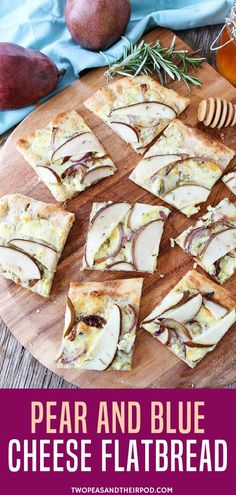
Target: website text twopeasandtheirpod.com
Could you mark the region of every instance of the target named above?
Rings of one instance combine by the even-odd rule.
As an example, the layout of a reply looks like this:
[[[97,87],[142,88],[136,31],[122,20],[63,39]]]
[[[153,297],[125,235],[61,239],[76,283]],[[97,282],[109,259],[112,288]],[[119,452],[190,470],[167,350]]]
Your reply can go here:
[[[77,487],[74,486],[70,488],[72,494],[120,494],[174,494],[174,489],[170,486],[158,486],[156,487],[152,486],[146,487],[132,486],[134,487],[128,486],[116,486],[118,487],[110,486],[102,486],[98,487],[92,486],[88,487],[83,486]]]

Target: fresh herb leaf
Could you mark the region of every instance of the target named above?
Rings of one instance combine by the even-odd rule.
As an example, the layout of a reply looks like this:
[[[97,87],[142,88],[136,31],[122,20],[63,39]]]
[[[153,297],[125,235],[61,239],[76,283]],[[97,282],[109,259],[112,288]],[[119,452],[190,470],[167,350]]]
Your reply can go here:
[[[128,44],[124,48],[123,55],[120,60],[114,62],[110,62],[106,54],[103,53],[109,64],[109,69],[104,73],[109,79],[113,78],[116,74],[134,77],[142,74],[149,75],[155,72],[157,75],[161,84],[167,84],[168,79],[183,81],[190,91],[190,85],[198,86],[202,86],[200,79],[189,74],[189,69],[199,67],[205,59],[204,57],[198,57],[199,50],[191,52],[187,50],[175,50],[175,43],[176,37],[174,36],[169,48],[163,47],[159,41],[148,43],[143,40],[138,44],[133,45],[128,39],[124,38]]]

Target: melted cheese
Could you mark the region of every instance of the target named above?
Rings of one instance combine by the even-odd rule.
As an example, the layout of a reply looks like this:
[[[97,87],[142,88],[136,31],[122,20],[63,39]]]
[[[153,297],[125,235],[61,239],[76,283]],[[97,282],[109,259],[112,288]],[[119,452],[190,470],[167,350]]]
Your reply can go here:
[[[37,292],[44,296],[49,295],[55,269],[68,234],[69,227],[66,223],[64,227],[58,225],[58,221],[57,212],[48,219],[42,218],[36,218],[41,215],[37,213],[34,215],[30,207],[28,211],[17,209],[13,202],[11,207],[5,211],[0,220],[0,245],[4,246],[8,246],[10,241],[16,239],[30,240],[38,243],[35,253],[35,259],[41,263],[40,267],[41,279],[30,287],[32,291]],[[44,243],[55,250],[55,259],[51,272],[46,268],[43,262],[45,249],[43,245]],[[17,283],[21,283],[23,287],[29,287],[29,283],[18,279],[18,277],[13,272],[7,271],[5,267],[1,266],[1,270],[5,277]],[[32,255],[26,248],[25,252]]]
[[[41,129],[36,130],[33,137],[28,142],[28,148],[19,147],[19,150],[33,167],[41,179],[40,170],[37,166],[42,165],[48,167],[58,175],[62,182],[57,183],[53,174],[51,176],[52,180],[50,180],[50,173],[47,175],[48,179],[43,178],[44,182],[57,200],[62,202],[73,197],[76,193],[81,192],[88,186],[84,185],[82,180],[83,176],[80,169],[76,173],[62,178],[62,175],[67,168],[73,164],[69,159],[64,164],[62,158],[52,163],[52,152],[68,141],[77,134],[81,134],[89,131],[97,142],[96,162],[86,162],[89,170],[95,167],[106,166],[112,167],[107,172],[107,176],[113,174],[116,168],[110,158],[105,156],[105,151],[103,147],[94,136],[89,128],[76,111],[71,111],[57,117],[58,123],[53,121],[47,126]],[[54,136],[53,150],[51,141],[52,135],[52,126],[57,129]],[[84,148],[82,152],[77,152],[74,158],[81,158],[85,153]],[[94,150],[87,149],[87,152]]]
[[[106,270],[110,264],[116,263],[122,261],[130,263],[133,263],[132,248],[132,231],[129,225],[129,220],[130,210],[124,217],[120,223],[126,240],[123,239],[121,250],[114,256],[110,256],[115,252],[120,240],[120,232],[117,224],[115,225],[111,234],[98,250],[95,256],[95,263],[92,269],[101,270]],[[143,226],[156,219],[161,219],[160,212],[162,212],[167,217],[170,212],[167,208],[154,206],[150,206],[150,211],[144,214],[141,214],[136,222],[135,230]],[[94,203],[91,217],[92,219],[95,214],[105,203],[98,204]],[[156,264],[156,260],[154,259],[153,265],[155,270]],[[82,267],[87,268],[85,260]],[[102,261],[98,260],[108,257]],[[157,258],[158,253],[156,255]]]
[[[220,272],[216,275],[215,264],[208,264],[208,265],[201,263],[201,255],[207,242],[209,241],[211,235],[221,231],[223,226],[219,224],[214,225],[214,222],[223,220],[235,226],[236,226],[236,207],[226,199],[218,204],[215,208],[209,207],[208,213],[203,216],[194,226],[190,227],[179,236],[176,241],[185,251],[188,247],[190,253],[195,257],[198,264],[221,283],[223,283],[231,277],[236,272],[236,250],[229,255],[225,255],[220,261],[219,264]],[[185,245],[185,240],[192,230],[196,229],[201,228],[205,229],[192,239],[190,247]],[[208,225],[212,225],[208,231],[207,229]]]
[[[215,345],[210,347],[193,347],[185,346],[180,336],[179,340],[174,333],[171,333],[171,339],[168,345],[169,349],[181,359],[187,363],[190,367],[194,367],[206,354],[214,349]],[[185,325],[188,329],[191,335],[195,338],[203,333],[217,323],[221,318],[216,318],[210,310],[205,306],[203,301],[199,311],[194,317],[194,321],[186,322]],[[150,333],[155,337],[162,343],[162,336],[155,333],[160,329],[157,317],[157,321],[144,324],[143,328]],[[181,283],[168,294],[176,292]]]
[[[82,348],[85,344],[85,352],[75,360],[68,364],[59,362],[59,366],[66,367],[86,368],[86,362],[95,351],[103,329],[86,325],[83,321],[76,325],[77,334],[74,340],[70,340],[67,338],[63,338],[63,347],[65,356],[71,356],[76,355],[76,350]],[[120,370],[130,369],[132,362],[133,347],[136,335],[136,326],[128,333],[133,316],[132,312],[128,305],[124,302],[116,301],[122,312],[122,332],[118,344],[116,354],[110,366],[111,369]],[[115,300],[108,297],[96,296],[92,295],[85,298],[79,297],[77,299],[73,299],[73,305],[75,309],[77,318],[80,316],[95,315],[103,317],[106,321],[108,320],[110,311],[115,301]]]
[[[199,185],[210,190],[218,179],[222,176],[221,167],[208,158],[204,160],[200,160],[192,149],[188,148],[178,127],[170,124],[165,133],[146,154],[144,160],[137,165],[138,173],[135,168],[130,177],[135,182],[155,195],[162,198],[170,191],[174,190],[176,187],[190,183]],[[168,166],[159,169],[155,177],[146,178],[145,161],[148,157],[159,155],[172,155],[186,153],[192,157],[196,156],[196,160],[189,158],[172,167]],[[195,198],[192,198],[192,205],[190,197],[190,204],[180,210],[187,216],[191,216],[199,211]],[[204,151],[201,147],[201,142],[199,142],[199,148],[198,155],[204,155]],[[173,203],[175,207],[179,208],[178,203]]]

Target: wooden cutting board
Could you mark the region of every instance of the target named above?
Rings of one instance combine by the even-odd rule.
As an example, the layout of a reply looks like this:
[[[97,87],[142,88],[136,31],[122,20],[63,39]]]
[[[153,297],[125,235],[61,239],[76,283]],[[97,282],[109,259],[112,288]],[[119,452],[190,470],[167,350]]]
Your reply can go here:
[[[50,299],[45,299],[1,278],[0,283],[0,314],[13,334],[27,350],[45,366],[70,382],[81,387],[112,387],[116,388],[137,387],[217,387],[224,386],[236,380],[236,327],[231,329],[213,352],[206,357],[195,369],[191,370],[167,349],[142,330],[138,330],[134,358],[133,368],[131,372],[93,372],[57,369],[54,356],[59,351],[63,326],[66,296],[70,281],[100,281],[135,276],[124,272],[110,273],[80,271],[90,211],[93,201],[124,200],[132,202],[136,201],[153,204],[165,204],[129,180],[128,175],[141,158],[103,123],[83,106],[83,102],[100,87],[107,84],[104,74],[104,68],[91,71],[45,103],[41,105],[22,122],[9,137],[0,154],[0,196],[9,193],[22,193],[47,202],[56,202],[44,184],[38,182],[36,175],[17,151],[14,144],[17,138],[23,137],[38,127],[44,126],[55,114],[66,110],[77,109],[99,139],[117,166],[118,170],[115,175],[100,182],[74,199],[68,202],[66,208],[76,214],[76,222],[71,232],[55,277]],[[170,248],[169,238],[177,235],[194,222],[172,208],[172,213],[167,223],[162,242],[157,271],[154,275],[144,275],[144,284],[140,315],[140,320],[144,318],[150,311],[193,265],[193,260],[178,247]],[[218,96],[236,102],[236,90],[206,63],[197,72],[203,83],[202,88],[193,89],[191,96],[191,104],[181,118],[184,122],[197,126],[197,106],[201,99],[211,96]],[[226,145],[236,149],[235,127],[220,132],[216,130],[205,130],[218,139],[222,139]],[[213,189],[208,204],[216,205],[224,196],[235,199],[221,181]],[[155,29],[144,38],[149,41],[159,38],[166,47],[170,44],[173,35],[169,30]],[[176,82],[170,85],[181,94],[187,96],[188,92],[183,83]],[[224,285],[236,298],[236,276]],[[177,38],[177,47],[186,48],[185,44]],[[206,211],[206,204],[201,207],[201,214]]]

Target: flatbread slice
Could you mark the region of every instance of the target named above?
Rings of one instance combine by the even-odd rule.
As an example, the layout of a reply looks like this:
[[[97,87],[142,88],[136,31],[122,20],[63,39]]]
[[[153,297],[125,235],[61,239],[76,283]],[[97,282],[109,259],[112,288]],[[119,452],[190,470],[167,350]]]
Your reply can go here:
[[[236,170],[230,172],[222,177],[222,180],[228,189],[235,195],[236,195]]]
[[[125,77],[99,90],[88,99],[84,103],[86,107],[99,117],[116,132],[123,139],[132,146],[133,149],[139,153],[144,153],[148,144],[177,116],[181,114],[190,103],[189,98],[182,97],[173,90],[165,88],[150,77],[144,75],[133,78],[131,77]]]
[[[191,226],[176,238],[175,242],[186,252],[192,256],[198,264],[218,282],[222,284],[228,280],[236,272],[236,206],[226,198],[214,207],[208,207],[208,212],[192,226]]]
[[[92,208],[83,262],[83,269],[98,270],[115,270],[147,272],[153,273],[156,269],[158,253],[165,223],[171,210],[164,207],[138,203],[132,204],[125,202],[118,202],[116,203],[108,202],[106,203],[94,203]]]
[[[236,153],[219,142],[214,141],[204,133],[195,128],[191,127],[176,119],[171,122],[157,142],[153,145],[133,171],[129,177],[134,182],[179,210],[188,217],[198,212],[200,208],[199,204],[206,201],[212,188],[216,182],[221,176],[223,171]]]
[[[236,301],[230,297],[230,293],[194,270],[187,273],[183,278],[154,309],[145,319],[141,324],[142,328],[147,331],[160,342],[171,350],[176,356],[182,360],[189,366],[193,368],[202,360],[205,355],[214,350],[216,346],[230,328],[236,322]]]
[[[32,167],[40,178],[49,189],[57,201],[64,201],[71,198],[105,177],[113,175],[116,168],[109,156],[106,153],[103,147],[79,114],[75,110],[62,113],[53,118],[46,127],[37,130],[25,138],[19,139],[16,144],[18,150]]]
[[[76,368],[101,371],[108,369],[122,371],[131,369],[133,353],[143,280],[141,277],[136,279],[108,281],[100,282],[83,282],[70,285],[67,301],[65,320],[61,350],[57,359],[58,368]]]
[[[24,287],[45,297],[49,295],[54,276],[58,263],[69,233],[74,221],[74,214],[66,211],[53,204],[48,204],[20,194],[12,194],[4,196],[0,199],[0,273],[7,279],[11,280]]]

